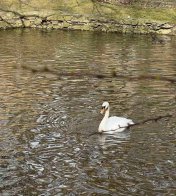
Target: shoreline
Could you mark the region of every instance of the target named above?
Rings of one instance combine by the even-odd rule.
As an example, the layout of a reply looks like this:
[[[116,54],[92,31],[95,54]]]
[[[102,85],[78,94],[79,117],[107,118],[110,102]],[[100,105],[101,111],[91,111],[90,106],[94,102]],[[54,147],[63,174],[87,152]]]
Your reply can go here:
[[[88,0],[84,2],[75,3],[79,1],[73,1],[69,0],[70,3],[64,4],[62,0],[59,5],[53,5],[50,3],[44,5],[40,8],[39,6],[42,0],[40,0],[38,5],[37,3],[32,9],[30,3],[28,5],[21,3],[21,7],[16,3],[14,7],[6,5],[0,5],[0,29],[19,28],[53,29],[75,30],[90,31],[116,32],[121,33],[149,34],[151,33],[155,34],[168,35],[176,35],[176,8],[143,8],[132,6],[121,6],[109,4],[101,3],[92,3],[92,1]],[[46,9],[48,5],[50,8]]]

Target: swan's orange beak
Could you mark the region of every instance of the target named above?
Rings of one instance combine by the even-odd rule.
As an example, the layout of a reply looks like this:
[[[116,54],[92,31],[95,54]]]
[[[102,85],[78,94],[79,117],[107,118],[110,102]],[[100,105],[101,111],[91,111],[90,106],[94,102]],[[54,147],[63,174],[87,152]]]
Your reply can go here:
[[[100,112],[102,115],[105,113],[105,108],[102,108]]]

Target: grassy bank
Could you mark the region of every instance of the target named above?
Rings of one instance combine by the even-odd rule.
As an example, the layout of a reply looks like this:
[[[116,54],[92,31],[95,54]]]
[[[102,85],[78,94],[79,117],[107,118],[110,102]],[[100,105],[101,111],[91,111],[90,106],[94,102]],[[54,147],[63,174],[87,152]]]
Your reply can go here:
[[[119,5],[108,4],[90,0],[66,0],[68,1],[60,0],[59,2],[56,0],[51,1],[47,0],[31,0],[27,1],[11,0],[5,1],[0,1],[0,27],[29,27],[38,28],[36,27],[45,28],[66,28],[70,29],[91,30],[113,31],[132,32],[146,33],[154,31],[161,34],[176,34],[176,28],[175,30],[176,20],[176,9],[172,8],[142,8],[141,6]],[[57,21],[61,21],[61,24],[57,25]],[[101,28],[94,28],[98,26]],[[160,30],[160,26],[162,27]]]

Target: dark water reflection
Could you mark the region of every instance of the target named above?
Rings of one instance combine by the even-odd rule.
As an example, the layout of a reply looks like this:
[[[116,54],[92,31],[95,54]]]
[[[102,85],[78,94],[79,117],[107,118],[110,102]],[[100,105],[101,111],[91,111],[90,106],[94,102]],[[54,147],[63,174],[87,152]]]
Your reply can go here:
[[[176,59],[175,55],[176,37],[159,37],[163,41],[154,40],[146,36],[125,36],[114,34],[102,34],[83,32],[67,32],[57,31],[49,32],[12,30],[14,31],[0,31],[0,143],[0,195],[141,195],[175,195],[176,183],[175,153],[176,135],[175,118],[165,119],[139,126],[120,134],[112,135],[94,135],[89,138],[89,134],[96,131],[101,118],[99,111],[102,101],[107,100],[111,103],[111,113],[131,118],[135,121],[175,112],[176,108],[176,85],[166,79],[176,79]],[[99,73],[107,77],[96,77]],[[122,77],[111,77],[119,74]]]

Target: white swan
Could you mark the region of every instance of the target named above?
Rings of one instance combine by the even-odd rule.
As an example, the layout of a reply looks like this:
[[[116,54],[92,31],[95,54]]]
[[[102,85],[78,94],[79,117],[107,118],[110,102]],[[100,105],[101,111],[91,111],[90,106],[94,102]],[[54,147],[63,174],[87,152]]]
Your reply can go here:
[[[104,114],[104,116],[99,126],[98,131],[101,132],[109,132],[107,133],[121,132],[125,130],[126,129],[125,127],[131,124],[135,124],[134,123],[131,119],[124,118],[122,117],[112,116],[114,117],[109,117],[109,113],[110,109],[109,104],[108,102],[104,102],[102,105],[102,108],[100,113],[103,114]]]

